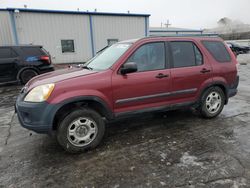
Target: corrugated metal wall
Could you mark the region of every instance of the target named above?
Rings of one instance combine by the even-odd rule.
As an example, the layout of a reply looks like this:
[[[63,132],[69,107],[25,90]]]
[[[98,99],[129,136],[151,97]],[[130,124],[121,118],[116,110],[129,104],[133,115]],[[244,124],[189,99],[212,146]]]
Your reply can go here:
[[[30,44],[43,45],[45,49],[49,51],[52,57],[53,63],[64,63],[85,62],[93,56],[93,54],[108,45],[108,39],[117,39],[119,41],[136,38],[144,37],[148,26],[147,19],[143,16],[135,16],[105,15],[79,14],[54,13],[34,12],[30,12],[20,11],[16,12],[12,11],[0,11],[0,21],[1,25],[0,30],[0,45],[13,44]],[[75,53],[62,53],[61,44],[61,40],[74,40]],[[4,23],[5,27],[1,27]]]
[[[106,46],[107,46],[107,39],[117,39],[120,41],[129,39],[138,38],[145,36],[145,17],[120,16],[103,16],[96,15],[92,16],[94,40],[96,52],[97,51],[101,49]]]
[[[14,43],[13,32],[12,34],[11,25],[10,15],[8,11],[0,11],[0,45],[10,45]]]
[[[89,22],[89,17],[86,15],[59,14],[53,13],[53,14],[21,12],[19,17],[16,18],[16,26],[20,45],[21,44],[39,44],[44,46],[46,50],[48,50],[53,58],[52,61],[56,63],[80,62],[87,61],[92,56],[91,52]],[[62,39],[73,39],[75,47],[75,52],[71,53],[62,53],[61,44]]]

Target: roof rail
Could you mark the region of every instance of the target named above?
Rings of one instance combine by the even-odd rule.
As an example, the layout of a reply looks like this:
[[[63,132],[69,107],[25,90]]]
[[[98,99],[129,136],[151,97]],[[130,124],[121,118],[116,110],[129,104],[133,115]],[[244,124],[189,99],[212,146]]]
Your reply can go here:
[[[217,34],[208,33],[206,34],[175,34],[161,35],[155,35],[155,34],[153,35],[148,36],[150,37],[219,37],[219,35]]]

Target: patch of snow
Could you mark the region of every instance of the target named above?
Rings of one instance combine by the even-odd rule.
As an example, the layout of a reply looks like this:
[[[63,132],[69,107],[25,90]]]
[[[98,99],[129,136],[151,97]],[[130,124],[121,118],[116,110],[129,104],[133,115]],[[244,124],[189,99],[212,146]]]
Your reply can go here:
[[[178,166],[182,166],[186,167],[191,166],[203,166],[203,163],[201,162],[197,162],[197,157],[189,155],[188,151],[187,153],[186,151],[180,159],[180,164],[179,162]]]
[[[218,180],[212,183],[213,184],[221,184],[219,185],[231,184],[232,186],[232,188],[237,188],[248,185],[246,183],[246,179],[244,178],[242,178],[238,180],[225,179],[223,180]]]
[[[119,188],[120,186],[121,185],[117,184],[112,188]]]
[[[167,154],[163,153],[160,154],[160,155],[163,160],[165,160],[167,156]]]
[[[131,166],[130,169],[132,172],[135,168],[135,166]]]
[[[164,185],[165,187],[166,183],[161,181],[160,183],[163,187]]]

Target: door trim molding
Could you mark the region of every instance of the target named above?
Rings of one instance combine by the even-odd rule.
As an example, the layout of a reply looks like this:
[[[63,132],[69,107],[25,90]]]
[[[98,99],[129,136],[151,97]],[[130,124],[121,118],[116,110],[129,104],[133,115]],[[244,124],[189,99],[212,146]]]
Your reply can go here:
[[[117,118],[128,117],[137,115],[145,113],[155,112],[166,111],[172,110],[179,109],[183,107],[194,105],[197,102],[195,101],[189,101],[191,102],[176,103],[178,104],[171,105],[167,105],[156,107],[152,107],[139,110],[130,111],[122,112],[115,113],[115,118]]]
[[[138,97],[135,97],[123,99],[119,99],[115,101],[115,104],[122,104],[132,102],[137,102],[142,101],[147,99],[156,98],[172,96],[183,94],[188,94],[193,93],[197,91],[197,88],[193,88],[189,89],[181,90],[170,92],[162,93],[151,95],[142,96]]]

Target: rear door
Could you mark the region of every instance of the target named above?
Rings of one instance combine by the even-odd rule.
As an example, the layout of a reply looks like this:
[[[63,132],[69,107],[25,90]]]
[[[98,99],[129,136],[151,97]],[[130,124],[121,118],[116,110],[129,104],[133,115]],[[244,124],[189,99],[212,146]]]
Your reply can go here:
[[[16,76],[18,71],[18,59],[17,55],[14,50],[10,47],[0,47],[0,82],[7,82],[14,81],[16,80]]]
[[[136,62],[139,71],[133,73],[129,73],[125,75],[122,75],[118,72],[114,72],[112,79],[113,95],[114,107],[115,113],[119,113],[124,112],[145,109],[153,107],[160,106],[167,103],[167,99],[170,93],[171,89],[171,77],[169,67],[166,61],[168,59],[168,55],[165,48],[165,42],[151,42],[142,45],[136,49],[130,57],[123,63],[132,62]]]
[[[212,82],[212,68],[204,53],[200,49],[197,44],[193,41],[171,41],[169,43],[172,56],[171,66],[172,86],[173,87],[172,94],[172,98],[174,103],[178,103],[189,102],[195,100],[195,97],[202,85],[206,83]]]

